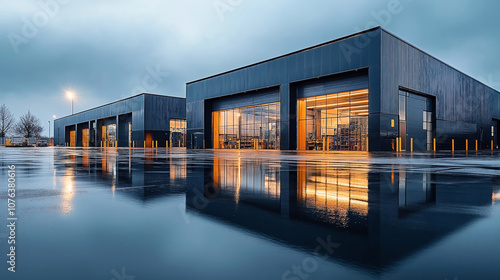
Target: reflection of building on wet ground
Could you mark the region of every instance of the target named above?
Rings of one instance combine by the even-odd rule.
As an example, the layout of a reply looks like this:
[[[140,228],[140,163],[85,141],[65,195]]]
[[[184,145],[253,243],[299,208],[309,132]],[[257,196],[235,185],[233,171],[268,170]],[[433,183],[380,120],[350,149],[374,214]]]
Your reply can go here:
[[[198,212],[215,219],[271,238],[313,253],[318,245],[317,239],[330,237],[333,242],[341,244],[330,257],[377,270],[386,268],[456,231],[482,216],[487,212],[469,210],[493,205],[495,192],[491,178],[482,178],[423,173],[394,166],[391,172],[383,173],[371,172],[368,166],[338,166],[332,163],[305,162],[287,163],[252,159],[215,157],[211,165],[189,168],[187,197],[186,203],[189,210]]]
[[[185,98],[174,97],[143,93],[135,96],[124,99],[54,120],[54,141],[55,145],[76,147],[150,147],[154,146],[163,147],[169,146],[180,147],[185,147],[186,113]]]
[[[237,157],[229,153],[188,157],[185,152],[123,149],[76,149],[69,156],[67,150],[54,154],[61,166],[56,165],[56,173],[62,171],[64,176],[64,187],[61,191],[63,213],[71,212],[75,183],[79,180],[109,183],[109,188],[116,194],[124,194],[145,202],[156,201],[160,198],[186,194],[186,209],[216,220],[313,254],[317,248],[319,239],[339,244],[329,255],[329,259],[358,266],[377,272],[392,266],[467,226],[472,222],[490,214],[489,208],[500,198],[499,183],[492,177],[480,177],[421,172],[426,168],[413,169],[408,166],[395,165],[376,170],[363,163],[342,163],[301,160],[284,160],[272,157],[266,158]]]
[[[94,150],[82,149],[71,155],[65,165],[58,168],[56,164],[56,169],[65,170],[65,173],[74,174],[69,177],[65,175],[67,180],[89,179],[104,182],[109,182],[110,188],[114,191],[119,191],[141,200],[147,201],[151,199],[177,194],[184,194],[187,170],[187,159],[181,156],[176,157],[174,152],[168,155],[153,150],[137,153],[132,149],[123,149],[119,150],[109,149]],[[56,156],[66,156],[56,154]],[[84,176],[88,173],[88,177]]]

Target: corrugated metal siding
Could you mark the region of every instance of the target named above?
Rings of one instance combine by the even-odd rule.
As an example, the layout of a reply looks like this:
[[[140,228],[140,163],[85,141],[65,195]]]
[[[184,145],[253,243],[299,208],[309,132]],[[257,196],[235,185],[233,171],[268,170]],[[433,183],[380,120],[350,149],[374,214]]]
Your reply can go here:
[[[280,101],[280,92],[278,87],[270,89],[266,89],[254,92],[245,93],[234,95],[222,97],[210,100],[213,111],[223,110],[241,107],[258,105]]]
[[[499,93],[474,79],[449,66],[405,42],[388,33],[383,30],[381,39],[382,47],[382,78],[381,89],[383,93],[381,97],[381,113],[398,115],[397,97],[399,86],[436,97],[436,102],[437,138],[442,140],[450,147],[451,138],[463,137],[464,132],[470,137],[472,127],[489,127],[492,119],[500,117]]]
[[[164,131],[170,131],[170,122],[169,122],[171,118],[179,118],[186,119],[186,100],[183,98],[178,98],[162,96],[152,95],[145,95],[145,104],[144,108],[145,112],[145,116],[144,120],[145,126],[145,130]]]
[[[364,70],[344,74],[336,75],[332,78],[320,79],[304,82],[297,86],[297,98],[303,98],[327,94],[356,90],[365,89],[369,87],[368,71]]]
[[[65,127],[68,126],[83,123],[87,123],[90,121],[107,119],[106,122],[111,122],[115,121],[117,115],[132,114],[132,127],[134,138],[141,139],[144,137],[138,137],[138,132],[148,130],[156,130],[169,131],[169,118],[186,118],[186,112],[185,99],[172,97],[147,94],[142,94],[137,96],[105,105],[59,119],[54,121],[54,127],[55,143],[58,145],[64,145],[65,139]]]

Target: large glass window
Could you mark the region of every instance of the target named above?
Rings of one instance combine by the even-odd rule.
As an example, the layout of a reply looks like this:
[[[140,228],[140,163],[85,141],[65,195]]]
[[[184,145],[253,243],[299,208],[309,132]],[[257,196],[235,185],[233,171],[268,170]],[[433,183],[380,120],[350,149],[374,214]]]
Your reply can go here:
[[[89,147],[89,129],[82,129],[82,146],[85,147]]]
[[[279,141],[280,103],[269,103],[269,104],[218,111],[213,111],[213,138],[214,148],[231,149],[253,149],[257,148],[262,149],[279,149]]]
[[[75,147],[76,145],[76,131],[70,131],[70,145],[71,147]]]
[[[116,136],[116,124],[110,124],[112,125],[108,125],[102,126],[102,144],[106,147],[113,147],[115,146]]]
[[[170,142],[172,147],[185,147],[186,127],[186,120],[182,119],[170,119]]]
[[[304,98],[298,100],[298,139],[298,150],[335,150],[358,151],[367,151],[368,123],[368,89],[363,90],[335,93],[326,95]]]

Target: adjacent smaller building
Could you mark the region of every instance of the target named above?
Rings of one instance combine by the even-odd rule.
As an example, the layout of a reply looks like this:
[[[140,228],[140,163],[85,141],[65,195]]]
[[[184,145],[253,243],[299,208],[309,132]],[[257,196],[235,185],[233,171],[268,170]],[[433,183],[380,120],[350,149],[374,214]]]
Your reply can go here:
[[[184,98],[143,93],[138,95],[57,119],[54,122],[54,144],[62,146],[97,147],[150,147],[154,145],[160,147],[171,146],[184,148],[186,140],[186,102]]]

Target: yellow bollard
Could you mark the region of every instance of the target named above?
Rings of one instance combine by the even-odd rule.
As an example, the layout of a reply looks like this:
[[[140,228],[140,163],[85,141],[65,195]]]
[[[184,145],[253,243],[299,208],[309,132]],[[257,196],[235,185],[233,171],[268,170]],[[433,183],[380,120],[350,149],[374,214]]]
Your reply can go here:
[[[478,140],[475,140],[475,149],[477,152],[478,148]]]
[[[158,141],[155,141],[156,147],[157,149],[158,147]]]
[[[103,145],[102,140],[100,143],[100,146],[102,149]]]
[[[323,137],[323,144],[322,142],[323,146],[322,144],[323,148],[323,153],[326,149],[325,148],[325,144],[326,140],[325,142],[325,137]]]
[[[241,149],[241,140],[238,140],[238,149]]]
[[[366,143],[366,151],[369,152],[369,139],[367,136]]]
[[[413,138],[411,138],[411,152],[413,152]]]
[[[492,152],[494,149],[493,144],[494,146],[494,142],[492,139],[491,141],[491,148]]]
[[[118,147],[117,142],[116,140],[115,143],[115,147]]]
[[[452,139],[452,151],[453,153],[455,149],[454,140],[455,139]]]
[[[135,141],[132,141],[133,148],[135,148]]]
[[[433,138],[433,151],[436,152],[436,138]]]
[[[170,147],[174,147],[172,145],[172,140],[170,140]]]
[[[146,148],[146,141],[144,141],[144,148]]]
[[[466,151],[468,151],[468,139],[466,139]]]
[[[396,140],[396,151],[399,152],[399,137],[397,137]]]

